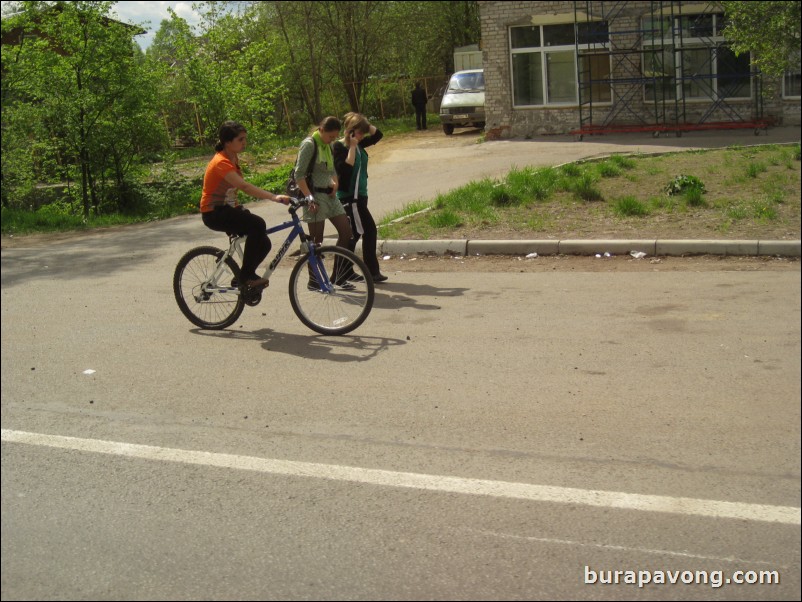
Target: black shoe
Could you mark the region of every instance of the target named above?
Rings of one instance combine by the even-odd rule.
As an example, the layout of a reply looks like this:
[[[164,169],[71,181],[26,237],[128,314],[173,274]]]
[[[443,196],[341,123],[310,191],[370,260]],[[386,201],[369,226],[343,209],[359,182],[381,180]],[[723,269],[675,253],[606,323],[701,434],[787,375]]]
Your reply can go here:
[[[338,287],[342,290],[354,290],[356,289],[356,285],[346,280],[339,284],[338,283]]]
[[[379,273],[372,275],[372,280],[373,278],[374,283],[387,281],[388,277],[380,273]]]
[[[307,286],[307,289],[311,291],[320,291],[320,287],[316,280],[310,279],[309,278]]]
[[[354,272],[353,272],[348,276],[346,278],[347,281],[356,283],[360,283],[365,281],[364,277]]]

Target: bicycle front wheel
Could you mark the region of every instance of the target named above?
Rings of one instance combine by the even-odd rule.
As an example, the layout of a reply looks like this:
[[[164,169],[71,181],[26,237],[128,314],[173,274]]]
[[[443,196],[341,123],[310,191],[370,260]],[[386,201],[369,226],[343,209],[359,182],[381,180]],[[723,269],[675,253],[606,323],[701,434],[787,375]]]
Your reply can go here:
[[[300,320],[312,330],[325,335],[341,335],[350,332],[363,323],[371,311],[374,300],[374,284],[369,271],[364,262],[348,249],[335,246],[327,246],[316,249],[316,262],[308,253],[302,256],[292,270],[289,283],[289,292],[292,308]]]
[[[191,249],[180,259],[175,269],[173,287],[176,300],[181,312],[195,325],[205,329],[223,329],[235,322],[243,312],[245,302],[237,287],[240,271],[235,261],[229,256],[223,265],[217,266],[225,251],[209,246]]]

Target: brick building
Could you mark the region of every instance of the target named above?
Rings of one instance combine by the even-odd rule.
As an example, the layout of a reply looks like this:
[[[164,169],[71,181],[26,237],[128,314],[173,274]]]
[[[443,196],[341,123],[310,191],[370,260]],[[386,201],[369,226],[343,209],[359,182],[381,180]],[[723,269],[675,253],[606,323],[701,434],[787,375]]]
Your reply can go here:
[[[736,56],[723,36],[724,16],[721,5],[715,2],[558,2],[480,1],[480,11],[485,78],[486,128],[489,137],[522,137],[545,134],[588,134],[643,130],[655,134],[703,129],[755,128],[756,132],[772,124],[800,125],[800,72],[788,73],[782,82],[768,82],[754,69],[748,54]]]

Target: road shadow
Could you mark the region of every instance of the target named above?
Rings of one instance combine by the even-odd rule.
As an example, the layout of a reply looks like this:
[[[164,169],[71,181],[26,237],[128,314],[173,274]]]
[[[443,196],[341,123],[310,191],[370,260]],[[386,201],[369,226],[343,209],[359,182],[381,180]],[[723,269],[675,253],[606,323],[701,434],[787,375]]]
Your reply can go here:
[[[209,237],[197,216],[180,216],[159,222],[156,226],[152,223],[129,225],[88,232],[76,233],[63,239],[36,246],[2,249],[3,262],[2,283],[3,288],[45,279],[66,281],[85,278],[114,279],[118,274],[139,269],[144,265],[153,264],[171,242],[187,240],[185,248],[170,259],[174,266],[184,252],[203,243],[197,241]],[[192,220],[199,235],[194,238],[187,238],[187,225],[192,226]],[[219,248],[228,244],[224,234],[215,243]],[[166,274],[165,280],[170,287],[172,274]]]
[[[349,363],[370,361],[383,351],[407,343],[403,340],[383,337],[368,337],[351,335],[337,336],[328,336],[312,334],[306,335],[280,332],[267,328],[251,332],[236,331],[217,331],[194,329],[190,331],[194,334],[225,340],[240,341],[258,341],[265,351],[273,353],[277,352],[309,360],[320,360]]]
[[[421,310],[441,310],[441,305],[421,302],[419,298],[426,297],[454,297],[461,296],[470,289],[453,287],[443,287],[406,283],[394,282],[390,283],[383,283],[375,287],[374,309],[396,309],[407,308]]]

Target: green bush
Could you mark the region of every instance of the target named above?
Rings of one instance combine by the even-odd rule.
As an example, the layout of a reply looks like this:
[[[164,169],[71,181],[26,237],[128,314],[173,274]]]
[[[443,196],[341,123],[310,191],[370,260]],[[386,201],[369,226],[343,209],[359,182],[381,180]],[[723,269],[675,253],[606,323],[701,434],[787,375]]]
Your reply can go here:
[[[689,189],[697,189],[705,193],[705,187],[702,181],[698,178],[694,176],[684,175],[678,175],[666,187],[666,192],[669,196],[685,194]]]

